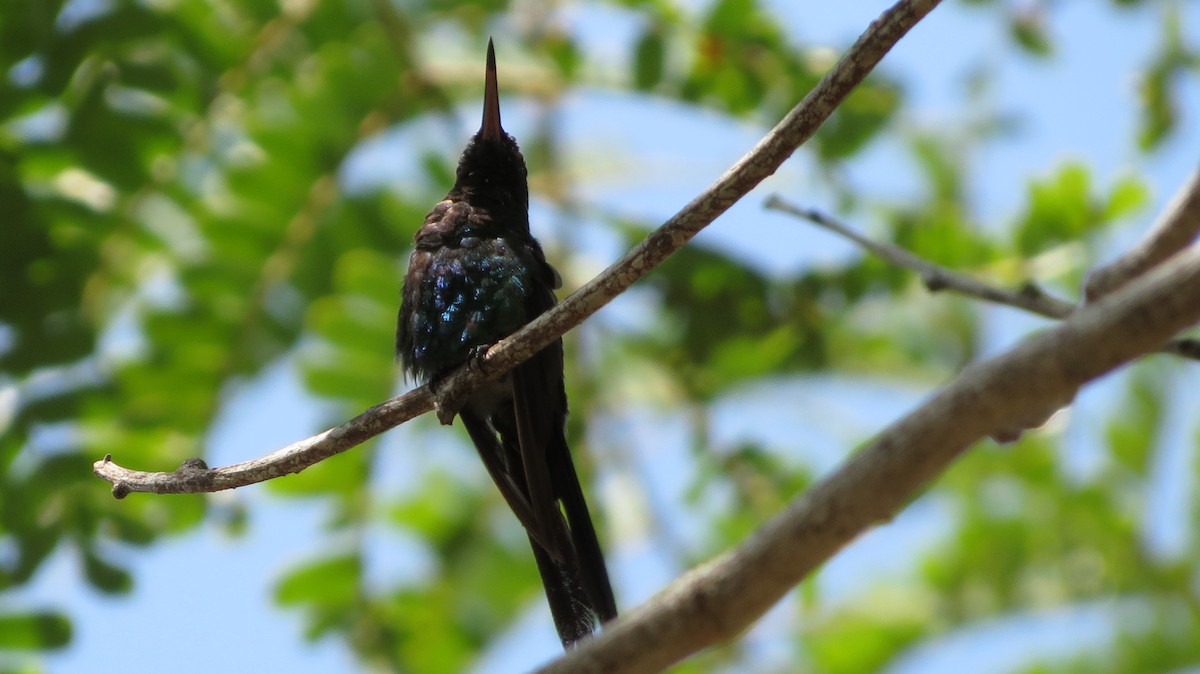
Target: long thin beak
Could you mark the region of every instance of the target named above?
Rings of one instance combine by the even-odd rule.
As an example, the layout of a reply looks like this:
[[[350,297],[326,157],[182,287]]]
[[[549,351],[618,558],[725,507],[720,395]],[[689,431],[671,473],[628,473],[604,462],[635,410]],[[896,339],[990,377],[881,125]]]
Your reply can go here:
[[[480,134],[481,138],[497,139],[502,138],[504,133],[501,124],[497,78],[495,55],[492,40],[489,39],[487,54],[487,59],[485,79],[484,107]]]

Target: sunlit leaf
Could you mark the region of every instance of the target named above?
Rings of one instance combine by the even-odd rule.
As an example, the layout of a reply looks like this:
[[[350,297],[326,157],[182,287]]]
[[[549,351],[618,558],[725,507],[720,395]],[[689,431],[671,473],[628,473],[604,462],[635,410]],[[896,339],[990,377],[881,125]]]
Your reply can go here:
[[[1117,181],[1110,191],[1104,211],[1104,217],[1108,219],[1116,219],[1131,215],[1139,211],[1147,205],[1151,196],[1149,190],[1143,181],[1131,176],[1127,176]]]
[[[336,604],[350,602],[356,593],[361,573],[361,561],[356,555],[346,554],[313,561],[293,568],[279,580],[275,588],[275,600],[284,605],[315,604]]]
[[[72,631],[71,621],[65,615],[58,613],[29,613],[25,614],[8,613],[0,615],[0,649],[25,650],[45,650],[62,648],[70,642]]]

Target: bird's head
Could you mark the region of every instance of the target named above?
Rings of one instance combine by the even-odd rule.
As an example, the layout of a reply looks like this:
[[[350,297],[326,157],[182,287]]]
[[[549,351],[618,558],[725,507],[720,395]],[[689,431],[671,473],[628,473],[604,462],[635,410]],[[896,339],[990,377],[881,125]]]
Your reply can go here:
[[[501,124],[494,46],[489,39],[485,82],[484,107],[481,128],[472,138],[461,156],[457,169],[456,187],[472,201],[492,202],[478,205],[500,205],[528,210],[527,168],[515,138],[505,132]]]

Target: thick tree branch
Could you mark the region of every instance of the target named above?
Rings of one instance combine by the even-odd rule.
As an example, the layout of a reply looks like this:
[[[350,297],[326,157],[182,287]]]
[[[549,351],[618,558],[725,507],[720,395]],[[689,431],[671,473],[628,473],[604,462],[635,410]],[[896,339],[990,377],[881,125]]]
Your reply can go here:
[[[1085,296],[1090,303],[1120,287],[1176,254],[1195,240],[1200,230],[1200,169],[1192,174],[1189,180],[1176,194],[1160,218],[1139,244],[1113,262],[1092,272],[1085,283]]]
[[[987,437],[1010,435],[1069,403],[1082,385],[1134,358],[1158,350],[1172,336],[1200,319],[1200,250],[1192,248],[1109,296],[1072,313],[1063,323],[1024,342],[1004,355],[972,365],[929,401],[888,428],[829,477],[804,493],[740,546],[677,580],[650,602],[630,612],[600,636],[542,669],[544,673],[607,674],[658,671],[709,645],[736,637],[794,586],[870,526],[889,520],[926,484],[972,444]]]
[[[478,385],[511,369],[599,310],[662,262],[780,166],[824,122],[846,96],[875,68],[884,55],[941,0],[902,0],[877,18],[832,70],[810,92],[776,127],[717,181],[615,263],[555,307],[492,348],[479,361],[459,368],[439,385],[438,419],[449,425],[460,405]],[[173,473],[148,473],[124,469],[106,457],[94,464],[94,473],[114,484],[114,495],[121,497],[132,491],[160,493],[193,493],[235,488],[298,471],[349,448],[434,407],[429,387],[424,387],[376,406],[345,424],[251,462],[211,470],[192,463]]]

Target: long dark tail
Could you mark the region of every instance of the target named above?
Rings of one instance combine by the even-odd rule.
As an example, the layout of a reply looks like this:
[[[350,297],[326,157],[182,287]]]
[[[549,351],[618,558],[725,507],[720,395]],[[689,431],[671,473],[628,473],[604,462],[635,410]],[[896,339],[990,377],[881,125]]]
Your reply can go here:
[[[566,518],[559,514],[550,521],[561,530],[543,536],[551,540],[568,540],[567,548],[555,556],[530,535],[530,540],[556,628],[564,647],[570,648],[578,641],[593,634],[598,622],[606,622],[617,617],[616,606],[603,555],[565,440],[560,437],[548,449],[548,462],[555,495],[561,502]]]
[[[580,484],[564,439],[559,438],[550,449],[548,462],[557,497],[561,500],[566,519],[557,517],[557,524],[565,528],[570,541],[570,547],[561,561],[557,560],[531,536],[530,540],[557,630],[564,647],[570,647],[580,640],[594,633],[597,621],[606,622],[617,618],[616,603],[608,576],[604,559]]]
[[[542,581],[555,626],[564,648],[570,648],[577,642],[590,636],[594,633],[596,622],[596,614],[586,593],[581,586],[577,570],[566,564],[556,562],[547,550],[530,536],[530,541],[534,556]]]
[[[551,491],[556,502],[553,508],[553,516],[536,517],[529,501],[530,492],[521,465],[522,457],[514,420],[501,415],[492,418],[503,429],[498,438],[494,429],[470,409],[464,409],[460,415],[484,463],[505,499],[526,528],[557,631],[564,646],[569,648],[578,641],[593,634],[598,620],[606,622],[617,617],[616,607],[602,552],[572,460],[561,432],[554,434],[546,451]]]
[[[590,604],[597,617],[604,623],[617,618],[617,609],[604,558],[580,483],[564,438],[560,436],[557,442],[559,446],[551,451],[550,467],[559,498],[563,505],[577,564],[577,574],[580,584],[590,600]]]

